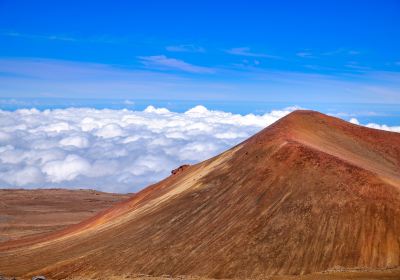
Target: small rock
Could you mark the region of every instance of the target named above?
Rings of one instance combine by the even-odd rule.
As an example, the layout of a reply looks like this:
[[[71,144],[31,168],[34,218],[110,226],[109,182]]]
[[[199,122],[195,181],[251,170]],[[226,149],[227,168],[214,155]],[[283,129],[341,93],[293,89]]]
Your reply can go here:
[[[36,276],[32,277],[32,280],[46,280],[46,277],[44,276]]]

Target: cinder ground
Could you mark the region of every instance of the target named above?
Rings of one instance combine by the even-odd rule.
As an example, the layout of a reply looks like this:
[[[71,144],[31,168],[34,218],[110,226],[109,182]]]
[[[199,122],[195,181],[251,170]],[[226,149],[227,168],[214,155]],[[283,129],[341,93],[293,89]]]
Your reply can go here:
[[[248,278],[244,279],[236,278],[232,278],[235,280],[273,280],[378,280],[400,280],[400,269],[388,269],[390,270],[381,271],[377,270],[361,271],[333,272],[334,271],[296,276],[272,276],[260,278]],[[163,276],[155,277],[149,275],[140,274],[136,275],[108,276],[92,278],[72,277],[65,280],[121,280],[127,279],[138,280],[216,280],[216,279],[193,276],[182,276],[172,277],[167,275]],[[13,278],[0,277],[1,280],[10,280]],[[25,280],[31,278],[22,278],[18,277],[14,280]],[[219,280],[229,280],[227,279],[218,279]],[[51,280],[51,278],[46,278],[47,280]]]
[[[268,280],[378,280],[400,280],[400,269],[390,269],[392,270],[378,271],[380,270],[359,271],[337,272],[330,271],[332,272],[317,273],[305,275],[295,276],[273,276],[258,278],[248,278],[242,279],[245,280],[259,280],[263,279]],[[159,277],[154,277],[147,275],[126,275],[122,276],[113,276],[102,278],[98,278],[96,279],[107,280],[105,279],[114,280],[132,279],[136,280],[217,280],[212,278],[207,278],[192,276],[185,276],[171,277],[167,275]],[[86,278],[66,278],[69,280],[89,280]],[[236,280],[242,280],[241,278],[232,278]],[[227,279],[217,279],[220,280],[229,280]]]
[[[107,193],[91,190],[40,189],[31,190],[15,189],[0,189],[0,243],[8,240],[55,231],[77,223],[94,215],[110,207],[120,201],[127,199],[131,195]]]

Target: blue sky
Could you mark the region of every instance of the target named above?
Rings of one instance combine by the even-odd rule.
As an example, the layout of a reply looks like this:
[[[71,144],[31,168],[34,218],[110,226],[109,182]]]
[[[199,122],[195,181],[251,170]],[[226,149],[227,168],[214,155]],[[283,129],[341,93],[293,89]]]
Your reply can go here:
[[[298,104],[302,102],[325,103],[369,103],[400,104],[400,1],[107,1],[15,1],[0,0],[0,98],[64,98],[149,100],[154,101],[164,100],[274,102]]]
[[[289,1],[99,1],[84,1],[0,0],[0,185],[7,187],[40,187],[95,188],[101,190],[122,192],[135,191],[166,176],[179,165],[198,162],[211,157],[229,148],[294,110],[300,108],[313,109],[368,127],[400,132],[400,1],[381,0]]]

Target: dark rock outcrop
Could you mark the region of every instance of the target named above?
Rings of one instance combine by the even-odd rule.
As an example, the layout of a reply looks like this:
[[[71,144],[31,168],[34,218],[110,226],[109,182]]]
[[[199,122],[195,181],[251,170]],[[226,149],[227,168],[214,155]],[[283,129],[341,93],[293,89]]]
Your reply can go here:
[[[170,172],[172,173],[170,174],[175,175],[179,173],[182,172],[188,168],[189,167],[191,166],[188,164],[184,164],[186,165],[182,165],[175,169]]]

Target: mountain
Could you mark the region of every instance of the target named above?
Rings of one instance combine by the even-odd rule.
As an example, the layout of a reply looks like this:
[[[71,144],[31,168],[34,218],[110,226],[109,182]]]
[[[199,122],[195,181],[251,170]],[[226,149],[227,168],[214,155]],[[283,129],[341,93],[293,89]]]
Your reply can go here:
[[[240,278],[313,273],[333,269],[382,270],[399,267],[400,258],[400,134],[361,127],[314,111],[295,111],[242,143],[215,157],[195,165],[182,168],[164,180],[137,193],[131,199],[79,224],[43,237],[0,243],[0,272],[6,275],[27,276],[42,274],[57,279],[73,276],[98,278],[141,273],[155,275],[194,275],[217,278]]]
[[[120,194],[108,193],[91,190],[43,189],[0,189],[0,242],[13,239],[34,235],[46,233],[61,229],[73,224],[76,224],[104,210],[125,199],[130,197],[126,194]]]

